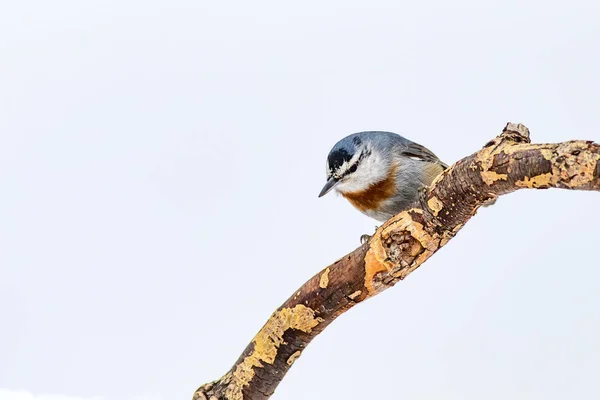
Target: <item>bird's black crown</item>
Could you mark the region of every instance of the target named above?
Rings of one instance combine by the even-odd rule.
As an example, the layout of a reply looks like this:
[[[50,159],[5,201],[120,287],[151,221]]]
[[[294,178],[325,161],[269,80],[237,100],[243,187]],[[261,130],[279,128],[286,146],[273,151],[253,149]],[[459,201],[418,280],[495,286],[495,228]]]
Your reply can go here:
[[[348,162],[354,156],[345,149],[341,148],[342,149],[337,149],[331,152],[328,156],[328,164],[331,171],[336,171],[344,162]]]

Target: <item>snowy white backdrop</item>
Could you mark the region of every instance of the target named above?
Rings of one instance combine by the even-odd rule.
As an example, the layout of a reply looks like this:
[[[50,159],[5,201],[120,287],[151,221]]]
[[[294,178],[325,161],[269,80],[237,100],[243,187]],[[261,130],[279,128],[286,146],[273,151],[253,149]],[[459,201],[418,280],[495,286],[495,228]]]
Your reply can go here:
[[[560,141],[574,138],[600,141],[600,52],[600,7],[597,2],[481,1],[260,2],[156,1],[55,1],[3,2],[0,12],[0,388],[0,400],[130,399],[188,399],[198,385],[225,373],[276,306],[317,270],[357,247],[359,235],[373,230],[375,223],[335,196],[316,199],[324,180],[325,156],[333,143],[350,132],[373,129],[393,130],[427,146],[449,164],[479,148],[509,121],[526,123],[535,141]],[[597,256],[600,194],[557,191],[521,192],[500,199],[495,207],[480,212],[453,242],[404,282],[344,315],[311,344],[278,389],[273,399],[553,399],[598,397],[600,335],[597,282],[600,278]],[[357,342],[402,343],[382,351],[355,348]]]

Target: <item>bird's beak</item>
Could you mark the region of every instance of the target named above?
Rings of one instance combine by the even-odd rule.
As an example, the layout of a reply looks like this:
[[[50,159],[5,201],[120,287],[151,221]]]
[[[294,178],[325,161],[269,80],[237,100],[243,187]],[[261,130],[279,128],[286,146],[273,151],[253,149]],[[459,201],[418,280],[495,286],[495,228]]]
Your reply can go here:
[[[339,182],[339,180],[338,180],[333,177],[330,177],[327,182],[324,186],[319,194],[319,198],[323,196],[333,189]]]

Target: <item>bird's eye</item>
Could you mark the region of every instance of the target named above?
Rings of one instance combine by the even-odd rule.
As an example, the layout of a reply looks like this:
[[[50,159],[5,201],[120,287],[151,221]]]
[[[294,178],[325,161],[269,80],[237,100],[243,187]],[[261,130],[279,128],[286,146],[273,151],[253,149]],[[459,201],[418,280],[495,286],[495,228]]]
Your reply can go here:
[[[353,166],[349,168],[349,172],[352,173],[354,173],[357,169],[357,164],[354,164]]]

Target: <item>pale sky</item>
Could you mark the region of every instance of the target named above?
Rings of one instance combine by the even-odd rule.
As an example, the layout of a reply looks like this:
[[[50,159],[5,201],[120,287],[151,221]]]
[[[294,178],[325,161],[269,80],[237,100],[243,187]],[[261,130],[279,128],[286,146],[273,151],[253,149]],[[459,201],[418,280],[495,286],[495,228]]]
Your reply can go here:
[[[584,139],[600,141],[600,4],[596,1],[428,1],[257,2],[60,0],[52,1],[2,1],[0,15],[0,400],[149,400],[189,399],[197,386],[224,374],[274,310],[311,275],[357,247],[360,234],[371,233],[378,223],[357,212],[341,196],[316,197],[325,180],[325,157],[333,144],[347,134],[364,130],[392,130],[430,148],[448,164],[477,150],[511,121],[527,124],[536,142]],[[600,193],[552,191],[523,191],[501,198],[495,206],[481,211],[448,245],[402,283],[344,314],[310,345],[275,392],[274,400],[387,399],[600,399],[600,335],[598,238]]]

